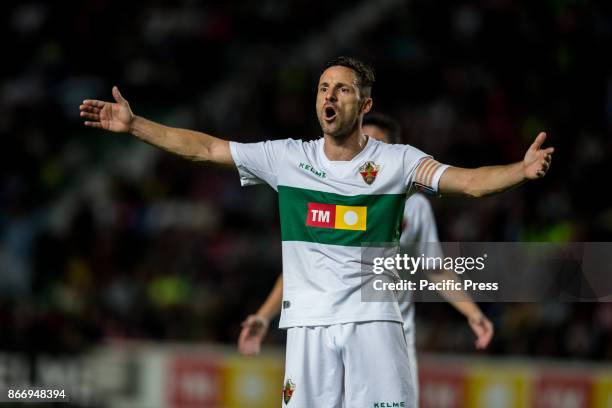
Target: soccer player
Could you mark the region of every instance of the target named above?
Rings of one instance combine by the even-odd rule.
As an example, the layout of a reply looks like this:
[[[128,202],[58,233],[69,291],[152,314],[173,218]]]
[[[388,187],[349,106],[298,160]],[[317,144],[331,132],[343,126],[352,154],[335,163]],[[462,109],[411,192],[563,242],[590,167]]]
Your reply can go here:
[[[410,256],[442,257],[435,220],[430,203],[424,195],[416,192],[406,200],[403,214],[400,244],[402,251]],[[238,342],[239,351],[245,355],[258,354],[269,326],[269,322],[280,313],[282,301],[282,275],[280,275],[272,290],[256,313],[247,317],[243,323]],[[479,350],[487,347],[493,335],[493,326],[467,294],[463,293],[441,291],[443,296],[461,313],[465,316],[476,337],[475,345]],[[414,304],[410,291],[400,291],[399,296],[399,305],[403,320],[403,328],[406,339],[413,384],[413,392],[418,402],[418,375],[415,344],[414,319]],[[363,120],[363,133],[376,140],[386,143],[397,144],[401,143],[400,128],[399,124],[387,115],[373,113],[365,116]],[[448,271],[433,271],[427,275],[432,281],[455,280],[454,272]]]
[[[165,126],[136,115],[115,86],[112,91],[115,102],[86,99],[79,107],[86,126],[117,132],[127,132],[146,142],[191,160],[237,168],[242,185],[267,183],[278,192],[280,209],[284,282],[280,327],[287,329],[284,403],[296,408],[339,407],[344,399],[347,407],[391,405],[416,406],[398,302],[360,302],[360,290],[374,281],[374,274],[362,275],[361,247],[370,243],[397,242],[406,193],[416,189],[438,193],[480,197],[505,191],[527,181],[543,177],[549,168],[553,147],[541,148],[547,134],[539,133],[521,161],[508,165],[468,169],[443,165],[419,150],[408,145],[390,145],[368,138],[362,131],[362,118],[372,107],[373,69],[354,58],[340,57],[329,62],[318,80],[315,108],[324,137],[314,141],[286,139],[253,143],[230,142],[204,133]]]

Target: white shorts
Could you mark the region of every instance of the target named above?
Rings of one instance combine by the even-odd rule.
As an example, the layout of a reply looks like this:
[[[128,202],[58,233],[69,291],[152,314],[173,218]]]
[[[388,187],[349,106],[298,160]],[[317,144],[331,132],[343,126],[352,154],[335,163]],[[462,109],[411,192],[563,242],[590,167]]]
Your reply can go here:
[[[283,407],[296,408],[312,408],[316,407],[339,408],[344,406],[348,408],[417,407],[414,380],[414,375],[411,371],[406,340],[400,323],[388,321],[373,321],[325,326],[295,327],[287,329],[287,340],[284,383],[283,388]]]

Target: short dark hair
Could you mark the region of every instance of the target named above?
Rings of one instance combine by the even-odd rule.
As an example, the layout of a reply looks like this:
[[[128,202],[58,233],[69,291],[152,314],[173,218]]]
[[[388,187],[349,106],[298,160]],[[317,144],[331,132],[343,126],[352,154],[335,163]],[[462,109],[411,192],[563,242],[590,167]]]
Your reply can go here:
[[[387,137],[390,144],[398,144],[402,143],[401,134],[401,127],[399,122],[387,115],[380,113],[372,113],[364,116],[362,124],[364,126],[366,125],[375,126],[381,129],[387,133]]]
[[[325,66],[324,70],[334,66],[343,66],[352,69],[357,75],[357,83],[362,95],[369,97],[371,94],[371,90],[375,80],[375,73],[373,68],[369,65],[352,57],[340,56],[329,61]]]

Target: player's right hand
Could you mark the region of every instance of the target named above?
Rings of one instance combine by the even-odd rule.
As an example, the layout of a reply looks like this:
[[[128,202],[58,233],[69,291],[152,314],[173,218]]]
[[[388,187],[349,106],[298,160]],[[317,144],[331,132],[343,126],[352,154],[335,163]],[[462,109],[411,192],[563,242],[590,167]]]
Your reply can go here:
[[[241,354],[248,356],[259,354],[261,348],[261,344],[267,332],[269,325],[268,319],[258,315],[249,315],[242,323],[242,328],[238,342],[238,349]]]
[[[80,117],[87,119],[84,123],[85,126],[100,128],[114,132],[129,132],[134,118],[134,115],[130,108],[128,101],[123,98],[116,86],[112,87],[112,95],[117,103],[86,99],[80,106]]]

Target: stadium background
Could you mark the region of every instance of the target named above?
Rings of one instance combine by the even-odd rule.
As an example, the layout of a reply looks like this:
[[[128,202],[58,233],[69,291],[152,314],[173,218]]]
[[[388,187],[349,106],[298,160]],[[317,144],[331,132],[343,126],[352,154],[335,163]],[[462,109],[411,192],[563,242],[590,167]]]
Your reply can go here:
[[[612,4],[605,1],[570,0],[408,1],[387,0],[315,2],[302,1],[154,2],[140,3],[94,0],[53,5],[40,1],[3,3],[0,30],[4,46],[0,92],[1,177],[0,182],[0,381],[54,382],[82,388],[81,406],[193,406],[157,392],[167,392],[170,373],[194,372],[195,401],[206,401],[196,382],[204,376],[216,393],[205,406],[272,406],[276,403],[241,400],[249,389],[278,401],[282,363],[283,332],[272,330],[266,343],[269,356],[247,360],[232,353],[242,318],[254,311],[280,272],[280,245],[276,196],[267,186],[240,189],[237,174],[183,161],[128,137],[83,128],[77,108],[83,98],[110,99],[110,87],[117,83],[136,113],[171,125],[203,130],[230,140],[249,141],[286,137],[311,139],[320,136],[314,110],[314,89],[322,64],[332,57],[346,53],[371,62],[377,70],[374,111],[389,113],[401,121],[405,140],[447,163],[468,166],[517,161],[539,129],[545,129],[556,152],[549,176],[501,196],[477,201],[453,199],[433,201],[442,241],[611,241],[612,213],[609,190],[612,167]],[[612,303],[483,304],[483,308],[495,324],[496,335],[488,351],[476,353],[468,326],[449,305],[432,303],[417,305],[417,341],[425,372],[442,387],[422,406],[612,406]],[[92,366],[104,379],[90,384],[75,374]],[[487,380],[504,377],[493,384],[491,401],[479,396]],[[541,371],[570,373],[561,379],[538,376]],[[244,372],[251,372],[249,379],[231,383]]]

